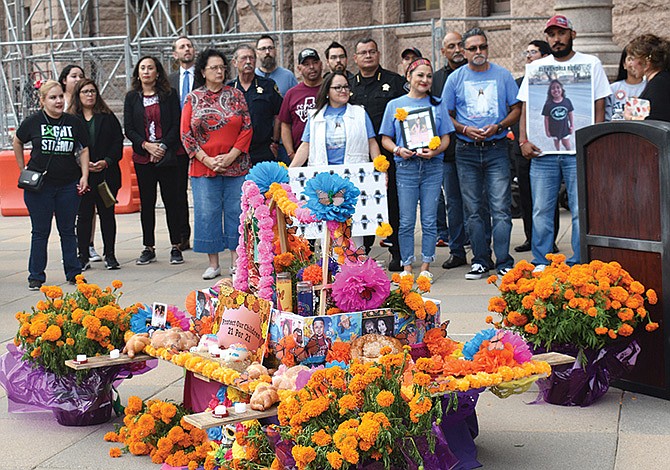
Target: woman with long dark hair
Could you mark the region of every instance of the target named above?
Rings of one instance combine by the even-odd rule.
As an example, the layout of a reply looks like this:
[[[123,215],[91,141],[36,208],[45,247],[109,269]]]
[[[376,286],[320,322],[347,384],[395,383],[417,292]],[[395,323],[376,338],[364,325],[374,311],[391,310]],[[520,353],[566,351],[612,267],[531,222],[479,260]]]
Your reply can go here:
[[[400,220],[398,237],[400,246],[401,263],[405,273],[411,273],[414,260],[414,234],[417,206],[420,202],[420,214],[422,233],[421,256],[421,275],[433,278],[429,271],[430,263],[434,261],[437,235],[436,220],[438,197],[441,190],[443,167],[443,154],[449,143],[449,133],[455,130],[446,108],[442,102],[431,95],[433,71],[431,62],[423,58],[419,58],[409,64],[406,75],[409,86],[409,94],[390,101],[387,105],[380,129],[383,147],[395,156]],[[401,108],[408,112],[419,109],[431,108],[434,121],[434,135],[440,138],[440,144],[435,149],[423,148],[409,149],[401,128],[403,117],[397,118],[398,112]]]
[[[96,209],[99,217],[104,246],[104,260],[107,269],[119,269],[119,264],[115,256],[116,223],[113,202],[102,199],[107,187],[114,200],[121,186],[121,175],[119,165],[123,152],[123,142],[124,138],[120,123],[103,99],[96,83],[90,79],[83,79],[77,83],[68,112],[77,115],[83,120],[89,136],[89,183],[92,190],[82,196],[77,223],[77,232],[80,262],[84,271],[89,267],[89,243]]]
[[[61,85],[53,80],[47,80],[39,90],[41,110],[29,116],[20,124],[13,141],[13,149],[18,166],[21,170],[25,167],[24,150],[25,143],[32,142],[31,158],[26,168],[36,171],[44,172],[44,186],[38,191],[24,190],[24,201],[29,212],[32,230],[28,280],[30,290],[39,290],[46,280],[47,252],[48,241],[54,216],[61,241],[63,267],[67,281],[74,285],[76,276],[81,273],[81,266],[77,256],[77,239],[75,233],[75,221],[80,201],[80,196],[88,191],[89,157],[87,132],[81,120],[64,112],[64,94]],[[76,153],[79,152],[81,170],[77,163]]]
[[[371,121],[363,107],[349,104],[350,94],[350,89],[348,81],[345,75],[340,71],[331,73],[325,78],[317,95],[315,110],[311,113],[302,137],[302,142],[291,163],[292,167],[301,166],[307,161],[309,166],[367,162],[379,154],[379,149]]]
[[[227,62],[223,54],[215,49],[206,49],[199,55],[195,65],[196,72],[204,77],[205,85],[193,90],[187,97],[182,111],[181,124],[182,143],[191,160],[190,174],[194,203],[194,237],[193,252],[207,253],[209,265],[202,275],[203,279],[212,279],[221,275],[219,253],[229,249],[231,257],[231,275],[237,255],[239,217],[241,213],[241,190],[244,179],[251,166],[248,152],[252,136],[251,120],[247,104],[242,92],[233,87],[225,85]]]
[[[180,229],[182,222],[177,193],[174,189],[178,184],[176,166],[176,151],[179,144],[179,124],[180,108],[178,96],[170,86],[164,68],[157,58],[150,56],[142,56],[132,72],[131,90],[126,94],[124,105],[124,122],[125,132],[133,147],[133,159],[140,194],[142,231],[144,248],[136,262],[139,265],[146,265],[156,260],[155,245],[155,207],[157,195],[157,186],[160,185],[161,197],[164,203],[171,245],[170,264],[181,264],[184,260],[178,245],[181,241]]]
[[[64,93],[64,110],[68,109],[72,99],[75,88],[78,82],[86,77],[83,68],[75,64],[70,64],[64,67],[59,76],[58,81],[62,86]]]

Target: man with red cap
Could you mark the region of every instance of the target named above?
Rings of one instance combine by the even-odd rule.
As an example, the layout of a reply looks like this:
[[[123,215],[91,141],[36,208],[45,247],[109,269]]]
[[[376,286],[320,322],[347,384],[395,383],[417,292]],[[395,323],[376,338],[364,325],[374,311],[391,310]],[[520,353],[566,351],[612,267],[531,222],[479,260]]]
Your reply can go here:
[[[554,236],[554,216],[561,180],[565,181],[572,218],[572,235],[571,240],[573,254],[566,262],[572,265],[580,262],[580,231],[578,215],[577,168],[575,153],[561,154],[541,153],[552,149],[541,149],[528,139],[526,121],[527,105],[529,93],[527,73],[518,93],[518,99],[523,102],[520,123],[519,145],[523,156],[531,161],[530,176],[533,201],[532,242],[533,263],[540,269],[547,265],[546,255],[552,252]],[[553,54],[537,60],[532,65],[553,66],[567,66],[575,64],[591,64],[591,71],[595,122],[603,122],[605,117],[605,99],[612,93],[600,60],[596,56],[579,53],[573,50],[573,41],[576,36],[572,23],[564,15],[555,15],[546,22],[544,33]]]

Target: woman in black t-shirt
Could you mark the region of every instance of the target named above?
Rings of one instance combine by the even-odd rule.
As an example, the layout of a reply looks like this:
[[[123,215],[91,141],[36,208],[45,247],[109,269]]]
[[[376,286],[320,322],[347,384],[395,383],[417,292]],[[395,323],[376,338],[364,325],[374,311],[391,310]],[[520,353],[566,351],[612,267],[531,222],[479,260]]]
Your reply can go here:
[[[54,215],[61,240],[63,265],[66,277],[71,284],[75,284],[75,277],[82,272],[77,255],[77,241],[75,233],[75,222],[81,195],[89,190],[88,179],[89,154],[88,149],[88,135],[81,120],[64,112],[64,94],[61,85],[53,80],[47,80],[39,90],[41,110],[25,119],[19,127],[13,141],[13,148],[19,169],[25,168],[24,143],[32,142],[31,158],[27,165],[28,169],[46,172],[44,176],[45,183],[39,192],[24,190],[24,199],[31,219],[32,233],[29,263],[29,290],[38,290],[46,280],[47,250],[49,236]],[[77,163],[76,154],[80,156],[81,170]]]
[[[640,99],[648,100],[650,105],[649,115],[644,119],[649,120],[656,120],[670,122],[670,42],[652,34],[644,34],[634,39],[626,48],[628,55],[633,57],[630,67],[632,73],[646,78],[647,84],[644,90],[640,95]],[[624,110],[625,119],[633,119],[631,110]]]

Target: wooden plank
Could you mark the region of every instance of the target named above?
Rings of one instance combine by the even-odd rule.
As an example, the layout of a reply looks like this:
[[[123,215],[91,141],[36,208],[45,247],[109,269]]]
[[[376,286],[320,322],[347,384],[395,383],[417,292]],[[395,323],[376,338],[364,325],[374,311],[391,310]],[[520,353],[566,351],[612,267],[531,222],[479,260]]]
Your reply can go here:
[[[258,411],[249,409],[244,413],[236,414],[232,408],[229,408],[229,416],[222,418],[215,418],[212,413],[208,411],[184,416],[185,421],[194,426],[200,429],[208,429],[214,427],[237,423],[243,421],[268,417],[275,416],[277,415],[277,404],[264,411]]]
[[[155,358],[149,355],[141,353],[142,354],[136,354],[135,357],[131,358],[126,354],[121,354],[119,358],[112,359],[108,355],[104,356],[89,357],[86,363],[82,364],[77,363],[75,360],[66,360],[65,365],[75,370],[84,370],[119,365],[150,360],[155,359]]]
[[[545,353],[533,355],[532,359],[536,361],[540,361],[547,362],[551,366],[566,364],[571,364],[575,362],[575,357],[565,354],[554,352]]]

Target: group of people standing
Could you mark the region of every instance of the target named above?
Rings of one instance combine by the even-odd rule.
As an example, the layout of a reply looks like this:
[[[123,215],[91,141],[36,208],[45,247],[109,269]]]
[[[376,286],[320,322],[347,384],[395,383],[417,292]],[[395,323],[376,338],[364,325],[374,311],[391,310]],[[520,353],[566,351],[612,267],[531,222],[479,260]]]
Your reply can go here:
[[[403,50],[403,76],[381,68],[378,44],[370,37],[356,41],[354,57],[359,73],[347,72],[347,50],[335,41],[324,51],[329,71],[324,76],[320,53],[309,47],[298,53],[299,83],[293,73],[277,65],[275,39],[264,35],[253,45],[238,45],[231,58],[238,77],[231,81],[227,57],[215,48],[197,52],[191,39],[179,36],[173,45],[173,56],[180,68],[169,76],[156,56],[143,56],[136,64],[124,105],[124,130],[101,96],[97,85],[77,66],[66,67],[59,82],[47,81],[39,90],[42,109],[21,123],[13,143],[18,165],[24,168],[23,145],[33,142],[29,168],[44,171],[46,184],[40,192],[24,192],[33,228],[29,266],[29,288],[38,289],[46,279],[46,249],[53,214],[61,236],[66,280],[71,281],[91,264],[95,211],[99,214],[106,268],[116,270],[114,208],[106,194],[114,199],[120,187],[120,164],[124,134],[131,142],[141,202],[141,221],[144,247],[135,264],[142,265],[155,261],[155,208],[158,186],[164,203],[171,245],[170,264],[184,263],[182,251],[190,248],[191,231],[187,195],[189,176],[194,200],[193,251],[208,254],[208,266],[202,277],[210,280],[222,274],[219,253],[229,249],[231,272],[236,257],[242,181],[254,163],[280,160],[292,166],[338,164],[369,161],[381,152],[389,159],[387,202],[393,234],[381,243],[391,251],[390,270],[410,274],[415,261],[414,235],[417,206],[421,212],[421,273],[429,277],[437,246],[449,245],[451,254],[442,266],[447,270],[467,264],[465,245],[472,245],[472,260],[466,279],[480,279],[492,269],[503,275],[515,262],[509,252],[511,229],[511,181],[507,134],[516,124],[517,173],[522,189],[526,241],[517,251],[532,250],[534,264],[545,265],[545,255],[555,250],[556,204],[561,181],[566,182],[573,224],[571,264],[580,261],[575,156],[540,148],[528,139],[525,118],[528,90],[527,80],[514,80],[510,72],[488,60],[489,46],[485,31],[475,27],[462,35],[452,31],[444,37],[442,51],[447,63],[439,71],[415,48]],[[647,82],[640,96],[651,101],[650,119],[668,118],[668,43],[657,36],[644,35],[629,43],[622,61],[628,73],[613,96],[639,92],[634,86]],[[590,62],[593,72],[595,123],[604,120],[607,99],[612,93],[598,58],[573,51],[572,42],[576,34],[568,19],[558,14],[546,22],[545,41],[532,41],[527,51],[527,61],[540,60],[546,65]],[[567,133],[574,132],[570,101],[560,81],[547,90],[545,130],[558,148],[570,146],[565,134],[557,135],[550,119],[556,107],[565,109]],[[416,145],[407,140],[404,119],[413,112],[428,113],[415,124],[431,124],[435,145]],[[613,119],[625,114],[617,101],[609,102]],[[364,237],[368,252],[375,237]]]

